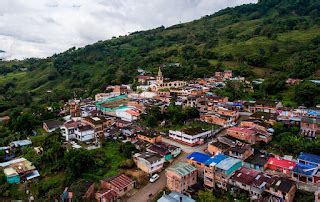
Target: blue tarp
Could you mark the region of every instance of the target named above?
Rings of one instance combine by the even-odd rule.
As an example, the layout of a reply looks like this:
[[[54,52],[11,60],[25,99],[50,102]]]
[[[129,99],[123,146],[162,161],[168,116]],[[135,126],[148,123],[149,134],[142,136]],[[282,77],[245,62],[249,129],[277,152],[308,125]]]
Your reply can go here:
[[[203,153],[198,152],[195,152],[191,153],[191,154],[187,156],[187,158],[200,163],[203,163],[208,160],[211,156]]]
[[[297,164],[296,165],[293,171],[293,172],[309,176],[311,176],[318,170],[318,166],[314,165],[306,164],[299,163]]]
[[[298,158],[299,162],[301,161],[299,160],[303,161],[316,165],[320,165],[320,156],[318,155],[311,154],[307,153],[301,152]]]

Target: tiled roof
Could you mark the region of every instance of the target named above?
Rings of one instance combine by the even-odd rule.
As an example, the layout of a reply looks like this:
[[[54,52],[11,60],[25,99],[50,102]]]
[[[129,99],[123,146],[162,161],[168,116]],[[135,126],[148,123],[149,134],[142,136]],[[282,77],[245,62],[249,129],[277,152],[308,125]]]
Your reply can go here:
[[[168,171],[174,172],[175,173],[180,176],[184,176],[187,175],[192,172],[197,170],[198,169],[193,166],[187,163],[180,162],[166,169]]]
[[[129,185],[134,183],[134,181],[130,178],[124,174],[122,174],[120,175],[104,179],[103,181],[109,182],[110,184],[114,186],[120,190],[121,190],[128,186]]]

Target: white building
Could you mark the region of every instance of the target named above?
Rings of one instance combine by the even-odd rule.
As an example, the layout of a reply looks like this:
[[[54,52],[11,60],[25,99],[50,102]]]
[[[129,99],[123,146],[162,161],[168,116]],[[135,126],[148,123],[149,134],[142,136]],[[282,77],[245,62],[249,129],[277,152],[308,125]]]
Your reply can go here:
[[[129,109],[126,109],[122,110],[124,109],[118,110],[116,111],[116,115],[119,119],[120,118],[125,121],[131,122],[137,120],[140,115],[140,113],[135,110],[128,108]]]
[[[169,137],[176,141],[192,146],[199,144],[203,144],[204,143],[204,139],[209,137],[212,135],[212,131],[206,131],[201,128],[187,128],[180,131],[177,131],[169,130]]]
[[[143,153],[139,153],[134,155],[134,160],[138,168],[147,173],[151,175],[157,172],[159,172],[163,169],[163,165],[165,161],[164,157],[161,157],[160,155],[150,152],[145,152]]]
[[[87,125],[83,125],[78,127],[77,127],[75,131],[74,130],[75,135],[75,139],[81,142],[85,142],[94,140],[95,139],[95,135],[94,130],[92,127],[93,126]]]

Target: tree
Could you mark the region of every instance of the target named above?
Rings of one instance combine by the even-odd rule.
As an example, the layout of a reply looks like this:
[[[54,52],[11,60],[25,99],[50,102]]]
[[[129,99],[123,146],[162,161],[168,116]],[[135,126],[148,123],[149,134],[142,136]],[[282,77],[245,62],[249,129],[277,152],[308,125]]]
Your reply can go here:
[[[79,149],[77,150],[71,150],[67,152],[66,153],[64,159],[65,159],[66,167],[68,171],[70,174],[70,178],[72,179],[76,179],[81,176],[81,174],[87,171],[92,166],[94,166],[94,161],[92,157],[89,152],[83,149]]]
[[[213,196],[213,195],[211,191],[201,191],[203,190],[199,191],[198,196],[198,200],[196,201],[203,202],[214,202],[218,200]]]
[[[295,99],[299,105],[303,105],[309,107],[315,106],[316,105],[320,103],[320,86],[319,86],[316,84],[309,82],[303,82],[301,83],[295,87]]]

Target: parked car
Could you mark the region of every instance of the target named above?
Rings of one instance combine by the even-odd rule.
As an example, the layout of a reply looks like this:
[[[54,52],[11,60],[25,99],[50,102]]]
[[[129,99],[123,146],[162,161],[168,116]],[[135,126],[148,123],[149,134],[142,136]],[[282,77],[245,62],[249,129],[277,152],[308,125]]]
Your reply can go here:
[[[155,174],[151,176],[149,181],[152,183],[158,180],[160,176],[157,174]]]

